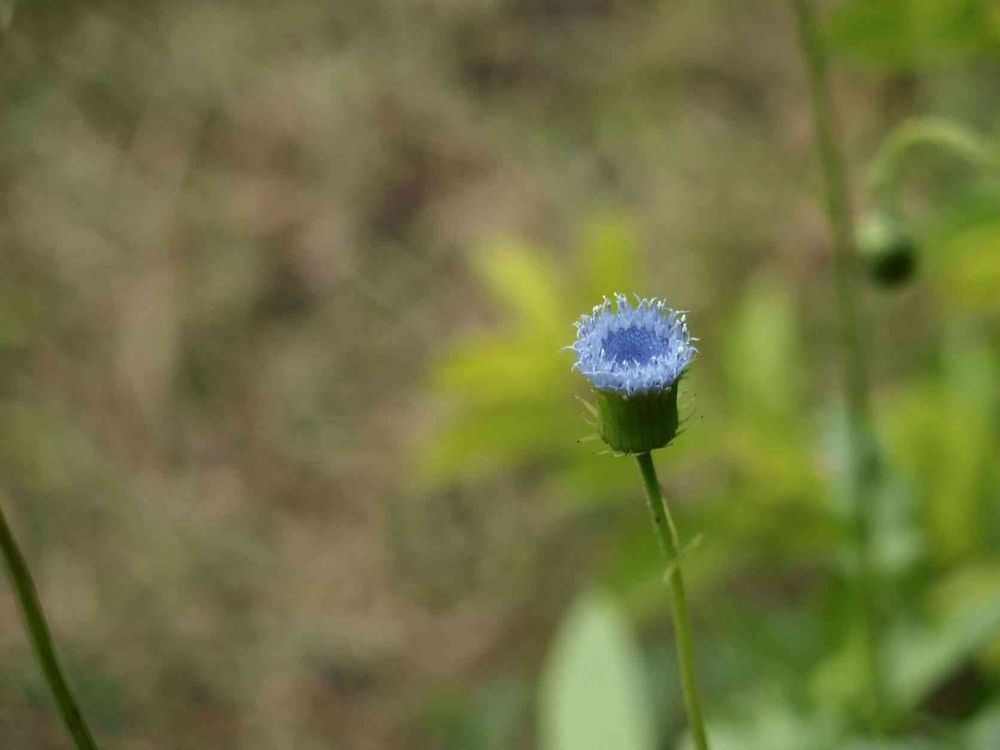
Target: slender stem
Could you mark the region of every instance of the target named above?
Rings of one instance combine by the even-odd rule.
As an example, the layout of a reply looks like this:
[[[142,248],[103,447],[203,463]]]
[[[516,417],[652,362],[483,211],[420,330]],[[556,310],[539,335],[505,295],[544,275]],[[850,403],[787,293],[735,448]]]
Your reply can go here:
[[[24,624],[49,687],[55,699],[64,722],[78,750],[96,750],[96,745],[66,681],[56,656],[50,632],[45,619],[37,593],[25,560],[15,540],[0,508],[0,549],[6,562],[12,585],[20,607]]]
[[[691,632],[682,573],[679,564],[679,542],[677,532],[657,479],[656,471],[650,453],[644,453],[637,456],[646,491],[649,508],[663,553],[666,559],[674,624],[676,649],[680,667],[684,700],[696,750],[708,750],[701,701],[696,679]]]
[[[825,204],[832,237],[835,263],[835,284],[844,370],[843,375],[848,414],[849,440],[849,481],[854,510],[853,530],[858,558],[857,585],[863,632],[865,659],[868,672],[869,709],[873,726],[881,730],[885,709],[885,679],[880,658],[882,638],[880,619],[877,606],[878,587],[872,548],[872,529],[875,517],[879,468],[871,427],[871,411],[869,367],[862,331],[867,329],[867,318],[857,284],[858,273],[849,195],[842,153],[837,138],[827,58],[822,38],[809,0],[792,0],[800,39],[801,50],[807,71],[814,121],[816,145],[824,176]]]

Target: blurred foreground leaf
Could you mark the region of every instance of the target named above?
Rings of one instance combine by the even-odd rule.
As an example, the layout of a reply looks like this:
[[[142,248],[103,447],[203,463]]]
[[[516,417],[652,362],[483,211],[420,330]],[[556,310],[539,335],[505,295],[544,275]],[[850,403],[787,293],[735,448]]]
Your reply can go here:
[[[562,626],[541,682],[540,750],[652,750],[656,747],[654,726],[640,667],[640,656],[623,616],[614,601],[604,596],[592,594],[581,599],[570,612]]]
[[[899,392],[883,414],[887,448],[892,460],[919,490],[930,553],[942,564],[958,563],[990,548],[987,540],[994,503],[997,421],[997,411],[1000,401],[996,385],[1000,372],[995,354],[971,332],[955,325],[944,334],[942,378],[937,382],[918,382]]]
[[[967,224],[955,227],[951,232],[937,240],[933,248],[937,256],[935,260],[935,270],[946,299],[959,310],[995,310],[1000,296],[1000,221],[995,214],[997,207],[995,203],[991,208],[993,213],[977,221],[974,216]]]
[[[836,729],[815,717],[798,714],[787,703],[766,690],[748,693],[745,698],[746,702],[738,718],[714,723],[709,728],[712,750],[826,750],[840,750],[834,742]],[[687,738],[678,745],[678,750],[692,750],[691,739]]]
[[[965,750],[992,750],[1000,741],[1000,704],[994,705],[977,715],[969,724],[966,731]]]
[[[492,243],[479,250],[472,263],[480,283],[494,301],[497,325],[455,339],[431,366],[429,376],[430,393],[443,406],[442,415],[416,457],[417,470],[424,487],[441,487],[462,477],[504,473],[548,460],[553,466],[553,482],[569,488],[568,494],[579,500],[607,497],[610,463],[572,460],[587,455],[574,441],[592,431],[585,420],[584,410],[571,396],[580,390],[580,379],[571,371],[572,353],[560,350],[573,340],[572,321],[606,294],[632,289],[636,250],[628,222],[605,217],[587,224],[581,234],[578,266],[570,269],[558,268],[544,251],[527,243],[510,240]],[[612,479],[610,489],[619,489]]]
[[[839,5],[831,20],[830,40],[835,51],[865,62],[905,69],[954,64],[977,56],[996,55],[1000,49],[1000,28],[990,4],[977,0],[850,0]]]
[[[908,710],[915,708],[927,694],[955,672],[967,660],[973,657],[1000,635],[1000,567],[992,565],[965,569],[940,583],[931,593],[929,600],[931,611],[928,621],[900,629],[888,639],[888,651],[890,687],[898,708]]]
[[[896,714],[903,715],[918,708],[924,699],[1000,636],[1000,566],[985,565],[978,568],[964,568],[932,589],[926,599],[927,611],[922,618],[897,624],[888,630],[885,640],[885,657],[891,704]],[[817,669],[812,678],[812,689],[816,702],[830,709],[855,703],[863,690],[864,672],[860,642],[853,640]]]
[[[475,266],[481,281],[507,316],[511,317],[520,326],[537,330],[547,330],[558,324],[561,310],[560,303],[564,298],[561,288],[561,280],[554,267],[549,264],[542,253],[530,246],[516,241],[501,241],[493,244],[474,257]]]

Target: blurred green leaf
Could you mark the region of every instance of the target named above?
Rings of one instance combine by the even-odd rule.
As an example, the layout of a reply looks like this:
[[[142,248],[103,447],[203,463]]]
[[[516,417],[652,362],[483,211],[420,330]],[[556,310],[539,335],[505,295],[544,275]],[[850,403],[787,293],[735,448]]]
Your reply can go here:
[[[535,464],[549,456],[553,480],[578,502],[619,496],[625,483],[609,460],[590,460],[596,447],[577,446],[577,439],[593,433],[585,409],[573,398],[585,385],[571,370],[572,353],[561,350],[573,339],[572,323],[580,313],[610,291],[632,288],[636,255],[634,232],[625,217],[610,215],[594,219],[583,227],[577,267],[569,270],[552,266],[541,249],[513,240],[491,243],[474,258],[479,279],[499,305],[499,320],[493,329],[456,338],[430,366],[428,381],[430,393],[442,406],[440,418],[414,456],[418,476],[425,486],[439,486],[468,476],[502,472]]]
[[[523,726],[527,718],[525,714],[530,713],[530,687],[524,679],[509,677],[500,677],[489,682],[481,692],[478,702],[477,713],[485,747],[489,750],[509,750],[516,745],[519,735],[523,733]]]
[[[897,623],[886,634],[884,656],[893,710],[903,715],[915,709],[925,697],[961,667],[963,663],[983,650],[1000,635],[1000,568],[993,566],[964,569],[938,584],[929,594],[923,619]],[[817,669],[810,682],[816,702],[829,708],[848,707],[861,698],[865,673],[861,643],[856,637]]]
[[[622,614],[613,600],[599,594],[590,594],[583,597],[572,609],[562,626],[551,654],[541,683],[540,748],[550,750],[653,750],[656,745],[648,694],[642,678],[639,653]]]
[[[965,743],[964,750],[994,750],[997,746],[1000,735],[1000,703],[989,707],[975,716],[969,723],[965,732]]]
[[[575,445],[575,439],[586,432],[587,428],[581,417],[578,424],[572,424],[566,404],[553,401],[519,401],[495,408],[463,410],[451,418],[447,432],[435,438],[434,443],[425,445],[423,454],[418,459],[422,479],[434,483],[495,470],[504,464],[537,461],[546,456]]]
[[[423,740],[442,750],[483,750],[487,747],[478,727],[475,701],[467,694],[452,690],[441,690],[425,695],[414,719],[412,731]]]
[[[929,740],[917,738],[893,739],[856,739],[836,746],[836,750],[952,750],[952,745],[941,746]]]
[[[742,408],[751,409],[772,417],[784,419],[797,414],[803,398],[803,374],[806,370],[801,348],[794,300],[787,284],[775,278],[761,277],[749,286],[745,293],[736,318],[726,334],[724,368],[732,390],[732,397]]]
[[[951,64],[984,54],[996,55],[1000,49],[995,9],[988,3],[977,0],[850,0],[839,5],[831,18],[829,37],[834,51],[865,62],[900,68],[921,67]]]
[[[811,446],[803,417],[805,388],[803,373],[807,372],[794,298],[787,285],[769,277],[760,277],[747,288],[723,342],[723,365],[732,415],[721,436],[749,481],[761,489],[761,499],[780,501],[812,495],[808,490],[816,487],[816,478],[810,458]]]
[[[834,714],[844,714],[858,706],[864,695],[864,683],[866,672],[862,645],[859,634],[853,632],[851,639],[816,668],[809,677],[808,688],[814,702]]]
[[[550,331],[564,314],[561,305],[565,298],[560,276],[555,267],[547,262],[540,251],[521,242],[505,240],[489,245],[473,258],[475,268],[482,283],[501,307],[519,325],[528,327],[536,332]]]
[[[961,570],[935,586],[930,595],[930,617],[925,621],[900,627],[887,638],[890,687],[897,707],[903,710],[913,709],[933,689],[958,669],[964,661],[972,657],[1000,635],[1000,567],[991,565]]]
[[[938,281],[948,302],[958,309],[965,310],[995,309],[1000,298],[1000,220],[993,216],[955,228],[954,232],[941,238],[934,249],[937,256],[934,266]]]
[[[955,326],[945,332],[942,381],[917,383],[897,393],[882,412],[887,447],[895,465],[907,473],[922,491],[927,538],[932,552],[942,563],[955,562],[983,548],[989,513],[997,428],[996,415],[1000,405],[996,384],[1000,378],[1000,366],[994,353],[974,333]]]
[[[836,735],[835,729],[826,722],[818,718],[799,714],[777,696],[765,693],[754,693],[742,715],[742,720],[712,723],[709,729],[712,750],[824,750],[833,750],[839,747],[833,742]],[[693,750],[693,745],[688,737],[678,745],[678,750]]]
[[[487,405],[533,398],[546,386],[568,381],[572,356],[553,351],[551,338],[494,338],[484,335],[442,359],[434,374],[434,386],[447,393],[462,397],[464,402],[470,405]]]
[[[642,291],[635,289],[635,282],[638,277],[638,242],[633,224],[620,215],[606,215],[591,220],[584,225],[581,241],[582,265],[585,277],[586,298],[582,300],[583,305],[595,304],[604,297],[619,292]]]

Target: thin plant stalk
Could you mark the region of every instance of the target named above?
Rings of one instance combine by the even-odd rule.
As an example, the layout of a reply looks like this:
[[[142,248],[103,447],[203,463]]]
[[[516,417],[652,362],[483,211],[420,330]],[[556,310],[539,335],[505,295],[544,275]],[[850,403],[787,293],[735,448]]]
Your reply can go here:
[[[672,518],[660,488],[651,454],[647,452],[637,456],[647,495],[648,505],[661,548],[667,563],[667,580],[669,584],[677,654],[680,668],[684,699],[695,750],[709,750],[704,724],[702,706],[695,671],[693,647],[683,579],[679,563],[679,538]]]
[[[810,0],[792,0],[802,55],[808,78],[815,130],[815,142],[823,173],[825,206],[831,232],[834,255],[834,277],[844,371],[843,376],[848,415],[849,484],[854,512],[853,532],[857,553],[857,591],[861,610],[870,718],[875,729],[883,728],[886,706],[885,677],[880,655],[883,636],[877,604],[877,578],[872,549],[879,467],[871,426],[871,408],[869,362],[862,331],[867,329],[867,318],[859,288],[853,224],[843,156],[837,138],[826,51]]]
[[[0,509],[0,546],[14,591],[19,604],[26,631],[31,641],[44,676],[54,697],[63,720],[78,750],[97,750],[97,746],[88,728],[77,703],[68,685],[56,655],[51,635],[27,564]]]

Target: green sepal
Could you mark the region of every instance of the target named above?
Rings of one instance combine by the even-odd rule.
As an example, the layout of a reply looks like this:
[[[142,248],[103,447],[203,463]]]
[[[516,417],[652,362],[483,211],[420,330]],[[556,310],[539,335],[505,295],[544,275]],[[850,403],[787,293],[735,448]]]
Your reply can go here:
[[[679,423],[677,396],[679,380],[667,389],[638,393],[628,396],[610,391],[596,390],[597,430],[602,440],[614,451],[626,454],[641,454],[663,447],[670,443],[677,434]]]

